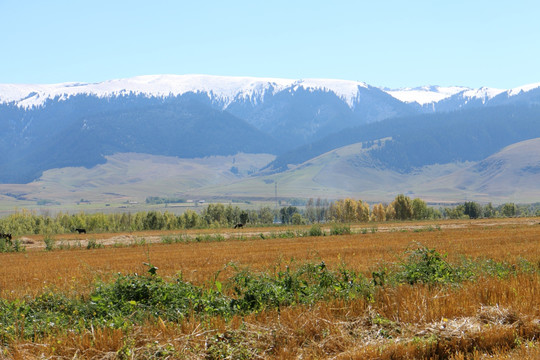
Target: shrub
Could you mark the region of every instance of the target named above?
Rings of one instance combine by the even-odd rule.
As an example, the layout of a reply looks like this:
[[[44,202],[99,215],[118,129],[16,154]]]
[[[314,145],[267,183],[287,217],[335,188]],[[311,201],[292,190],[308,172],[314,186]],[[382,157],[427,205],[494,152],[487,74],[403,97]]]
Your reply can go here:
[[[317,301],[338,298],[350,299],[360,296],[370,297],[372,293],[371,286],[362,274],[343,268],[338,271],[330,271],[324,262],[318,264],[308,263],[293,271],[288,265],[284,270],[279,271],[273,276],[263,273],[257,274],[247,271],[240,271],[233,277],[230,285],[234,290],[237,298],[232,300],[231,305],[240,312],[258,311],[268,307],[273,308],[298,304],[311,304]]]
[[[55,245],[56,241],[53,236],[49,235],[46,235],[44,238],[45,246],[45,250],[48,251],[52,251],[55,249]]]
[[[416,249],[411,251],[408,259],[400,264],[401,270],[398,274],[398,279],[401,279],[401,282],[406,282],[410,284],[422,283],[427,284],[437,284],[458,282],[470,277],[473,275],[465,269],[457,267],[452,267],[445,259],[445,255],[441,255],[434,249],[429,249],[423,246],[421,246]]]
[[[92,249],[103,248],[104,246],[103,244],[99,243],[94,239],[89,239],[87,245],[87,249]]]
[[[22,246],[22,242],[18,239],[10,241],[7,240],[3,238],[0,238],[0,253],[5,252],[22,252],[26,250],[24,246]]]
[[[330,233],[332,235],[340,235],[351,234],[351,230],[350,225],[344,225],[346,224],[341,225],[337,224],[333,224],[331,228]]]
[[[319,224],[315,224],[313,225],[312,225],[309,231],[308,235],[311,236],[323,236],[324,234],[324,233]]]

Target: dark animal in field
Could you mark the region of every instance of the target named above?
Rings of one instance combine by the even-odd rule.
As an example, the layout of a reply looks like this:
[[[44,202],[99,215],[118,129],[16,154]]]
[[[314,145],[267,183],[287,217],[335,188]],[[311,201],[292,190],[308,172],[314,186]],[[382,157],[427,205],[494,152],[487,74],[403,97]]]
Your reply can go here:
[[[236,223],[238,224],[234,225],[234,229],[241,228],[243,228],[244,225],[241,223]]]
[[[74,230],[78,232],[78,234],[86,234],[86,229],[81,228],[77,228]]]
[[[6,241],[6,242],[11,244],[12,242],[12,235],[9,233],[0,233],[0,238],[4,238]]]

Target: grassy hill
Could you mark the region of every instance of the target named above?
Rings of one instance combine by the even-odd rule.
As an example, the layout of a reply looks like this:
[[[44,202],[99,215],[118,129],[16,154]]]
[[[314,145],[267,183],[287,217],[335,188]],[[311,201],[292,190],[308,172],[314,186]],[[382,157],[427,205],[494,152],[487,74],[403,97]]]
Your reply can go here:
[[[69,167],[45,171],[40,179],[28,184],[0,184],[1,210],[11,209],[15,206],[42,208],[36,205],[38,201],[51,201],[50,206],[59,201],[61,207],[72,208],[82,199],[95,203],[121,204],[127,202],[144,202],[147,196],[188,196],[192,190],[204,186],[226,184],[244,177],[262,167],[274,159],[274,155],[262,154],[239,154],[232,156],[216,156],[194,159],[183,159],[172,157],[130,153],[122,153],[106,157],[106,163],[89,168],[77,167]]]
[[[280,173],[268,174],[256,172],[274,159],[273,155],[238,154],[234,156],[217,156],[195,159],[183,159],[172,157],[125,153],[108,156],[107,163],[90,168],[72,167],[49,170],[37,181],[24,185],[0,184],[0,211],[7,211],[17,207],[39,209],[86,210],[103,207],[107,204],[113,209],[137,202],[139,207],[144,205],[146,197],[153,196],[226,201],[233,199],[258,200],[274,203],[276,190],[279,199],[308,198],[332,199],[350,197],[376,202],[389,202],[399,193],[421,198],[429,202],[462,202],[466,200],[500,203],[509,201],[530,203],[540,201],[540,138],[516,143],[481,161],[430,165],[407,172],[392,170],[370,155],[392,141],[390,137],[374,141],[352,144],[325,153]]]
[[[424,193],[429,194],[439,194],[445,189],[455,189],[454,192],[475,200],[491,201],[495,199],[502,198],[517,202],[535,202],[540,200],[540,137],[510,145],[484,160],[451,174],[432,181],[424,185]]]
[[[203,187],[195,191],[204,196],[217,196],[222,193],[231,196],[259,196],[273,198],[275,191],[275,183],[277,182],[278,198],[326,198],[330,199],[348,197],[354,197],[370,201],[388,201],[392,199],[399,193],[407,193],[411,194],[416,191],[418,183],[423,183],[451,173],[466,166],[465,164],[432,165],[410,173],[401,173],[388,169],[369,156],[369,152],[380,145],[376,144],[369,147],[362,143],[357,143],[333,150],[307,161],[302,164],[280,173],[242,179],[227,185]],[[381,145],[390,139],[381,139]]]
[[[242,179],[228,184],[221,184],[217,186],[207,186],[194,190],[199,194],[208,197],[220,195],[242,197],[258,196],[270,198],[274,197],[276,181],[278,198],[333,198],[352,197],[370,201],[391,201],[398,193],[405,193],[412,197],[419,197],[430,202],[462,202],[468,200],[501,203],[506,201],[529,203],[540,201],[540,138],[520,142],[509,146],[497,153],[479,162],[468,162],[428,165],[406,172],[393,171],[370,155],[392,139],[384,138],[378,146],[378,141],[370,142],[371,146],[361,143],[352,144],[330,151],[280,173]]]

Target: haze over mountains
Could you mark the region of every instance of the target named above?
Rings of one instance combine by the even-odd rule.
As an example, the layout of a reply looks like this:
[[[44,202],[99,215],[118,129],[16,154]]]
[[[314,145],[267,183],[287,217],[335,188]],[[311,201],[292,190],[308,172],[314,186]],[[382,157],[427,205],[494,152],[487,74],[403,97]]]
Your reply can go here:
[[[487,172],[467,170],[466,180],[459,181],[449,173],[465,166],[479,166],[507,146],[540,137],[540,83],[507,90],[502,89],[429,86],[403,89],[383,89],[354,81],[319,79],[270,79],[197,75],[158,75],[115,80],[92,84],[74,83],[47,85],[0,84],[0,169],[0,182],[24,184],[37,180],[48,170],[82,166],[90,168],[107,163],[107,158],[116,154],[133,153],[193,159],[215,156],[233,156],[237,154],[269,154],[274,161],[264,166],[257,160],[258,168],[242,174],[232,170],[229,182],[219,182],[213,190],[200,186],[183,190],[219,196],[219,189],[229,185],[229,196],[248,196],[266,195],[266,187],[274,181],[281,182],[285,194],[286,184],[279,176],[286,175],[301,190],[302,184],[292,175],[314,161],[326,169],[309,178],[311,193],[332,187],[332,195],[341,196],[365,193],[366,187],[383,199],[396,190],[396,183],[408,184],[399,190],[418,192],[418,183],[440,184],[440,199],[508,197],[519,194],[519,201],[538,201],[539,172],[501,169],[499,182],[504,185],[486,185],[482,178],[491,177]],[[504,164],[522,164],[521,154],[527,152],[528,160],[522,169],[536,169],[537,164],[536,147],[526,143],[503,155],[516,158]],[[252,192],[232,191],[244,181],[250,184]],[[335,149],[348,148],[346,166]],[[382,179],[367,187],[367,178],[376,174]],[[358,180],[357,185],[350,185],[352,173]],[[436,200],[438,194],[430,190],[429,196]],[[259,190],[253,184],[261,182]],[[174,191],[182,193],[182,186]]]

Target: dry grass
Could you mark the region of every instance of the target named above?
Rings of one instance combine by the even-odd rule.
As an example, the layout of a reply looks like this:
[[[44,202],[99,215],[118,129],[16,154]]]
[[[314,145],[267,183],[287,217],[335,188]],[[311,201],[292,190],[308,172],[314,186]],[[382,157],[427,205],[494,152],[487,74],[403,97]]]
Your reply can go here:
[[[62,358],[79,359],[146,358],[200,358],[323,359],[540,359],[540,278],[536,273],[513,276],[502,279],[487,277],[456,287],[402,286],[381,288],[373,300],[335,301],[262,312],[226,321],[220,318],[190,318],[178,324],[157,321],[129,330],[93,329],[81,334],[62,334],[30,343],[20,339],[3,352],[0,344],[0,358],[21,359]],[[374,233],[289,239],[235,240],[220,242],[139,246],[119,248],[109,247],[93,250],[35,251],[19,254],[1,254],[0,287],[2,296],[10,299],[41,293],[46,286],[79,294],[88,292],[96,276],[107,277],[117,272],[129,273],[147,271],[142,262],[149,261],[159,268],[159,274],[165,278],[182,271],[185,280],[206,283],[230,261],[257,269],[270,269],[279,262],[324,260],[329,266],[345,261],[349,267],[368,273],[380,263],[396,261],[414,240],[448,255],[451,261],[463,256],[513,262],[523,259],[540,265],[540,226],[535,218],[513,222],[475,221],[439,222],[441,230],[426,231],[434,223],[393,224]],[[245,229],[244,233],[264,230]]]
[[[441,230],[415,232],[411,229],[426,229],[436,223],[412,223],[405,225],[381,228],[374,233],[348,235],[284,239],[232,240],[221,242],[209,242],[181,244],[159,244],[125,247],[109,247],[94,250],[78,249],[51,251],[30,251],[23,253],[1,254],[2,264],[0,268],[0,296],[9,298],[40,293],[47,287],[53,287],[63,291],[75,290],[82,293],[98,277],[106,277],[118,272],[129,273],[147,271],[143,264],[149,261],[159,268],[159,274],[164,277],[172,276],[181,271],[186,280],[201,283],[213,278],[215,273],[231,262],[257,269],[270,269],[279,262],[314,260],[322,259],[328,264],[346,263],[350,267],[367,273],[380,263],[395,262],[414,241],[419,242],[442,253],[447,253],[451,261],[461,256],[482,257],[513,262],[521,258],[534,262],[540,260],[540,225],[529,219],[514,219],[523,223],[474,221],[439,222]],[[245,229],[235,234],[256,234],[269,229]],[[147,236],[157,236],[156,232],[150,232]],[[212,233],[210,229],[202,233]],[[111,235],[103,234],[103,239]],[[225,233],[232,233],[228,228]]]
[[[147,358],[158,353],[169,354],[171,358],[220,358],[216,354],[226,355],[230,358],[288,359],[292,358],[315,359],[481,359],[493,358],[506,359],[537,358],[540,352],[537,340],[540,335],[540,313],[536,301],[540,286],[539,277],[522,275],[510,281],[489,279],[444,292],[433,292],[427,287],[402,286],[388,296],[387,289],[382,289],[374,302],[359,300],[350,302],[334,301],[309,307],[300,306],[235,318],[228,322],[218,317],[205,320],[189,319],[180,324],[166,324],[159,320],[128,332],[108,329],[94,330],[83,334],[58,336],[42,340],[40,344],[20,342],[14,347],[13,359],[35,359],[44,357],[98,359],[115,358],[128,346],[134,358]],[[482,294],[470,297],[477,287],[485,287],[495,305],[482,304]],[[512,292],[516,285],[532,285],[535,289]],[[415,304],[421,297],[423,305]]]

